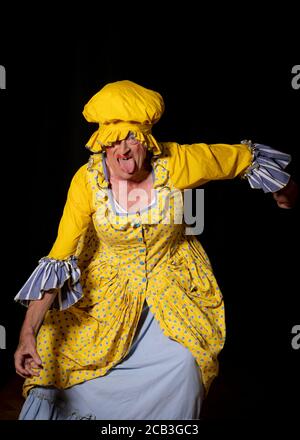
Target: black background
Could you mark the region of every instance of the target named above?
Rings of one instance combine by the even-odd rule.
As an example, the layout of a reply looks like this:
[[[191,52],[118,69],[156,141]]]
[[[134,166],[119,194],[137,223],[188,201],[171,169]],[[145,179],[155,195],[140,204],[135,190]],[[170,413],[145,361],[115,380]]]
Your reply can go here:
[[[59,29],[55,18],[46,28],[42,19],[21,27],[16,24],[1,34],[0,64],[6,67],[7,89],[0,91],[1,125],[0,137],[2,157],[1,187],[2,201],[2,266],[1,325],[5,326],[7,334],[7,348],[0,351],[1,387],[14,376],[13,357],[25,309],[14,303],[13,298],[36,266],[38,259],[48,253],[53,243],[72,174],[90,157],[84,145],[96,127],[86,122],[82,115],[83,105],[107,82],[128,79],[160,92],[165,100],[166,112],[153,131],[158,140],[185,143],[237,143],[244,139],[250,139],[292,154],[293,160],[288,169],[299,183],[299,110],[300,90],[294,90],[291,85],[293,66],[300,63],[297,48],[298,37],[291,21],[283,37],[281,22],[267,23],[257,16],[255,21],[248,20],[246,7],[239,20],[222,19],[222,11],[208,17],[189,8],[183,15],[179,9],[176,21],[153,14],[153,19],[146,22],[142,13],[139,20],[121,12],[117,22],[100,14],[90,10],[88,24],[83,17],[74,23],[70,15]],[[252,420],[281,417],[293,425],[299,405],[299,350],[292,350],[292,326],[299,324],[299,206],[291,210],[280,210],[270,195],[250,188],[247,182],[238,180],[211,182],[205,186],[205,231],[199,238],[208,253],[224,296],[227,313],[227,343],[220,357],[220,375],[214,382],[204,408],[203,417],[209,420]]]

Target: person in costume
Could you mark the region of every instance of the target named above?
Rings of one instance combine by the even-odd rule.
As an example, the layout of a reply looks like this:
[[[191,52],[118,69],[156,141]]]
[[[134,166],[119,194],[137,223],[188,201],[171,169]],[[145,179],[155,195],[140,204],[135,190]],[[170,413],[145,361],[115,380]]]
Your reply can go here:
[[[152,135],[152,127],[163,116],[164,101],[159,93],[127,80],[107,84],[86,103],[83,113],[88,122],[98,123],[99,127],[87,143],[92,157],[75,174],[70,185],[56,240],[48,255],[40,260],[38,266],[14,299],[28,307],[20,334],[20,340],[15,355],[16,372],[25,378],[23,390],[25,401],[19,419],[33,419],[170,420],[199,419],[202,404],[212,382],[218,373],[218,356],[225,342],[225,319],[223,298],[214,275],[209,259],[196,236],[187,232],[184,216],[184,196],[186,190],[199,187],[211,180],[245,178],[251,186],[273,194],[278,206],[288,208],[294,204],[298,187],[284,170],[290,160],[290,155],[248,140],[235,145],[197,143],[190,145],[180,145],[174,142],[158,142]]]

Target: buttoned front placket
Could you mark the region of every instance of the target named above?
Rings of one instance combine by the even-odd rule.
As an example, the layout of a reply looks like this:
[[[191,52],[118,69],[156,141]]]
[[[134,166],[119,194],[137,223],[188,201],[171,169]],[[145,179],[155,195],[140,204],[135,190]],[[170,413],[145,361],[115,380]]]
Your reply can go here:
[[[134,217],[131,222],[132,227],[136,229],[138,233],[137,239],[139,244],[138,249],[138,255],[137,260],[138,268],[140,275],[140,281],[142,290],[145,291],[147,286],[147,247],[144,234],[146,225],[142,223],[140,211],[137,211]]]

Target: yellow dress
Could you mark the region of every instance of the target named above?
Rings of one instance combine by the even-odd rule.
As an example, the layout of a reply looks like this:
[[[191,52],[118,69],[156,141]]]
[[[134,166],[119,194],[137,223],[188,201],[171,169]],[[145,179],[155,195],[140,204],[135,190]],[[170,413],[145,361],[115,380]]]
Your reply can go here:
[[[207,391],[218,370],[217,357],[224,344],[225,334],[224,303],[208,258],[196,236],[185,234],[186,223],[178,221],[183,214],[183,189],[198,187],[211,180],[233,178],[242,174],[251,164],[252,154],[247,145],[205,144],[181,145],[174,143],[160,143],[162,155],[152,157],[155,195],[155,202],[151,208],[136,213],[120,215],[114,211],[103,166],[104,157],[102,153],[92,155],[88,163],[81,167],[72,179],[57,238],[48,256],[53,259],[65,261],[76,255],[81,273],[80,280],[84,294],[82,298],[66,310],[51,309],[47,313],[37,337],[37,349],[44,365],[39,377],[27,378],[24,383],[24,397],[33,386],[50,386],[65,388],[104,375],[127,355],[133,340],[145,299],[165,335],[182,344],[190,350],[201,370],[204,385]]]

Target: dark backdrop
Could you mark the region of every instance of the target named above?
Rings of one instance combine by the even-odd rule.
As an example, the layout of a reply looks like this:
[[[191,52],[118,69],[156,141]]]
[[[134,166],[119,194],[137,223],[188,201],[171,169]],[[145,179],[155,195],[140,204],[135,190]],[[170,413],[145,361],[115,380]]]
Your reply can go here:
[[[288,48],[276,33],[271,36],[260,27],[256,40],[246,27],[238,27],[229,35],[226,26],[220,30],[189,26],[163,29],[158,22],[149,45],[127,26],[102,28],[92,38],[85,32],[67,30],[57,38],[54,22],[51,33],[19,33],[17,40],[3,36],[0,63],[6,67],[8,89],[0,91],[2,168],[2,288],[0,324],[6,327],[7,349],[0,350],[2,387],[14,375],[13,358],[25,309],[14,303],[13,298],[36,266],[39,259],[48,253],[53,243],[72,174],[90,157],[84,145],[96,127],[86,122],[81,113],[84,105],[92,95],[108,82],[129,79],[160,92],[165,100],[166,112],[154,130],[155,136],[162,141],[222,143],[237,143],[244,139],[251,139],[292,154],[293,161],[289,169],[299,182],[299,107],[300,91],[291,87],[291,68],[300,61],[293,49],[293,36],[288,33]],[[292,210],[279,210],[269,194],[250,189],[246,181],[209,182],[205,187],[205,232],[199,237],[210,258],[225,299],[227,314],[227,343],[220,357],[220,374],[213,385],[203,413],[205,418],[230,419],[251,419],[278,415],[286,417],[293,423],[299,398],[299,350],[293,350],[291,344],[293,325],[300,324],[298,271],[299,206]]]

